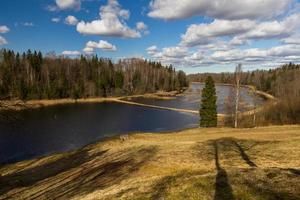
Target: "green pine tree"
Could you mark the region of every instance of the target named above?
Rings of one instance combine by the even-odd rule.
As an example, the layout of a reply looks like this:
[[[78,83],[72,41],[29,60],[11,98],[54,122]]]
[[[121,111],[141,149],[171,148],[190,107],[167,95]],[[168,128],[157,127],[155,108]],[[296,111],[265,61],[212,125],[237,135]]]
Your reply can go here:
[[[200,126],[203,127],[216,127],[217,125],[217,107],[216,103],[217,99],[215,86],[213,78],[210,76],[208,76],[205,82],[205,86],[202,91],[202,95],[200,113]]]

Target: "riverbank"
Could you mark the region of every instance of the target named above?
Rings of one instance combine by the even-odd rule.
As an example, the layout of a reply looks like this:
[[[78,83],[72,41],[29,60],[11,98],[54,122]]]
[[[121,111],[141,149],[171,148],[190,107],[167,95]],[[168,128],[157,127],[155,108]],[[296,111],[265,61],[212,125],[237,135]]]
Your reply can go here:
[[[0,199],[90,199],[241,199],[297,199],[300,195],[300,126],[273,126],[253,129],[242,129],[220,128],[202,129],[200,128],[162,134],[149,133],[145,134],[131,134],[124,142],[117,137],[93,144],[79,150],[67,153],[53,155],[39,159],[30,160],[0,167]]]
[[[179,96],[184,95],[190,94],[189,90],[185,91],[187,88],[182,89],[184,90],[178,91],[170,91],[172,92],[159,91],[155,93],[149,93],[137,95],[124,96],[116,97],[110,97],[78,99],[66,99],[44,100],[31,100],[23,102],[24,101],[4,101],[0,102],[5,106],[0,106],[0,110],[8,109],[9,110],[17,110],[38,108],[59,105],[67,104],[84,103],[92,103],[113,102],[131,105],[151,108],[158,109],[169,110],[178,112],[194,114],[199,115],[199,110],[182,109],[176,108],[145,104],[131,101],[132,98],[140,97],[145,98],[157,99],[164,100],[168,100],[173,99]],[[249,89],[249,90],[257,95],[261,96],[266,99],[266,103],[251,110],[240,112],[240,117],[246,117],[251,116],[255,113],[261,112],[265,109],[277,103],[277,99],[271,95],[264,92],[255,90],[252,86],[241,86]],[[218,126],[224,126],[226,120],[230,115],[218,113]],[[219,84],[217,85],[233,86],[229,84]],[[201,82],[196,84],[202,84]]]
[[[167,100],[173,99],[178,96],[183,95],[183,93],[187,88],[182,89],[184,90],[178,91],[172,91],[168,92],[164,91],[158,91],[154,93],[149,93],[143,94],[122,96],[116,97],[102,97],[92,98],[70,99],[71,98],[63,99],[51,99],[33,100],[23,101],[19,100],[1,101],[2,106],[0,106],[0,110],[18,110],[39,108],[43,107],[59,105],[67,104],[84,103],[95,103],[110,102],[114,102],[125,103],[133,105],[134,103],[130,102],[131,98],[139,97],[156,99]],[[253,86],[244,85],[240,87],[248,88],[256,94],[266,99],[268,104],[273,104],[278,100],[273,96],[265,92],[254,90]],[[191,110],[163,107],[148,105],[140,104],[136,106],[155,107],[159,109],[173,110],[175,111],[191,113],[198,114],[198,110]],[[241,113],[241,114],[246,116],[251,115],[255,112],[260,112],[262,109],[262,107],[256,108],[256,110],[252,110]],[[227,115],[225,114],[218,114],[219,119],[222,121]],[[231,84],[219,84],[217,85],[232,86]],[[204,84],[199,82],[193,82],[191,83]]]
[[[89,98],[73,99],[69,98],[61,99],[52,99],[30,100],[24,101],[18,100],[0,101],[3,106],[1,107],[0,105],[0,110],[14,110],[16,111],[26,109],[32,109],[50,106],[69,104],[82,103],[95,103],[110,102],[114,102],[118,100],[134,98],[134,97],[138,97],[149,98],[167,100],[175,98],[178,95],[183,92],[173,91],[168,92],[162,91],[157,91],[159,92],[134,95],[133,95],[114,97],[103,97]]]

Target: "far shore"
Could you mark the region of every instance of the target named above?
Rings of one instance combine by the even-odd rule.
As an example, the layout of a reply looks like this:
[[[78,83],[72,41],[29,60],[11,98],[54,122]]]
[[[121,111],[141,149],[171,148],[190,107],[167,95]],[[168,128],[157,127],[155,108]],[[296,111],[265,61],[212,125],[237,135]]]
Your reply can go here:
[[[154,93],[151,93],[142,94],[112,97],[94,97],[75,99],[70,98],[58,99],[51,99],[29,100],[25,101],[21,100],[8,100],[0,101],[4,106],[1,108],[0,106],[0,110],[10,110],[17,111],[27,109],[32,109],[51,106],[68,104],[83,103],[96,103],[111,102],[115,102],[119,100],[134,98],[136,97],[151,98],[166,100],[172,99],[176,97],[176,96],[180,94],[180,92],[176,91],[164,92],[166,91],[158,91]]]
[[[179,112],[195,114],[199,115],[199,111],[197,110],[180,109],[168,107],[164,107],[133,102],[129,99],[139,97],[156,99],[167,100],[173,99],[182,94],[184,90],[180,91],[181,92],[175,91],[166,92],[164,91],[158,91],[154,93],[150,93],[133,95],[114,97],[99,97],[87,98],[73,99],[69,98],[63,99],[52,99],[30,100],[26,101],[16,100],[10,100],[1,102],[3,106],[0,110],[9,110],[18,111],[26,109],[34,109],[44,107],[59,105],[71,104],[80,103],[94,103],[113,102],[145,107],[155,108],[157,109],[170,110]],[[257,90],[252,86],[248,85],[242,85],[241,87],[249,88],[251,90],[256,94],[266,99],[267,103],[254,109],[246,111],[240,113],[240,115],[245,116],[249,116],[254,114],[260,112],[269,106],[277,103],[277,98],[265,92]],[[218,120],[221,124],[224,122],[225,118],[230,116],[228,114],[224,114],[218,113]],[[232,86],[231,84],[221,84],[217,83],[216,85]],[[191,82],[196,83],[202,84],[204,83],[198,82]]]

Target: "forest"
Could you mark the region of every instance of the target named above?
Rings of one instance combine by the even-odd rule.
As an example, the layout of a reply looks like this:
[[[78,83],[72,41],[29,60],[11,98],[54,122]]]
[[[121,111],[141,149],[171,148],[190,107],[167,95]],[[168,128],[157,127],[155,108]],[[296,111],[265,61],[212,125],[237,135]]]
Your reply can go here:
[[[115,64],[111,59],[105,58],[98,58],[97,55],[88,57],[82,55],[77,58],[70,58],[62,56],[57,56],[52,53],[44,56],[41,52],[33,51],[29,50],[23,53],[17,53],[11,50],[2,49],[0,52],[0,100],[5,100],[18,99],[22,100],[39,99],[82,98],[95,97],[118,96],[132,94],[140,94],[160,90],[169,91],[178,90],[189,85],[184,71],[177,71],[171,66],[164,66],[160,63],[135,58],[118,60]]]
[[[241,73],[240,77],[240,81],[242,85],[254,85],[257,89],[271,94],[278,98],[278,103],[270,107],[262,113],[260,113],[260,117],[258,121],[263,125],[272,124],[293,124],[300,123],[300,65],[298,64],[289,63],[273,69],[267,70],[259,70],[244,72]],[[214,78],[215,82],[220,83],[235,84],[235,73],[205,73],[203,74],[197,74],[189,75],[188,77],[190,81],[204,82],[205,78],[210,75]]]

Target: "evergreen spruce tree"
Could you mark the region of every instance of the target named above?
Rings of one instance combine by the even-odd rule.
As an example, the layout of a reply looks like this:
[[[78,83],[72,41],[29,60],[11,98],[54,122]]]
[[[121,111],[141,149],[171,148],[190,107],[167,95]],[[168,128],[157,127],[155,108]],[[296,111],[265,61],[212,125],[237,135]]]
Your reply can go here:
[[[210,76],[208,76],[205,82],[205,86],[202,91],[202,95],[200,113],[200,126],[203,127],[216,127],[217,125],[217,107],[216,103],[217,99],[215,86],[213,78]]]

